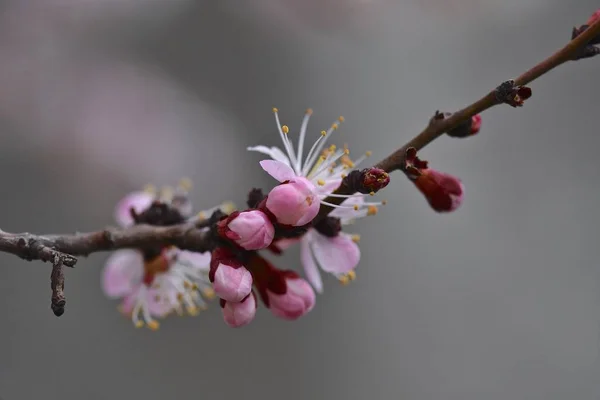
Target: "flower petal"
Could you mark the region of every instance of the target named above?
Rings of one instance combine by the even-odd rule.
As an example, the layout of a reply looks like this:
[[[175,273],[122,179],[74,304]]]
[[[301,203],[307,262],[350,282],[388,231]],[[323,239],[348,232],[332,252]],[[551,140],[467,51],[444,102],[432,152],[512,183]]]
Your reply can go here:
[[[270,156],[274,160],[281,162],[289,166],[291,166],[289,159],[282,150],[276,147],[272,147],[270,148],[266,146],[258,145],[260,146],[248,147],[247,150],[250,151],[255,151]]]
[[[150,206],[154,199],[153,195],[149,193],[141,191],[136,192],[132,192],[119,201],[115,210],[115,219],[118,224],[124,227],[132,225],[134,222],[130,210],[132,207],[136,212],[140,213]]]
[[[279,248],[279,249],[283,251],[288,249],[289,248],[293,245],[299,242],[301,240],[298,238],[282,238],[284,239],[280,239],[273,243]]]
[[[342,233],[335,237],[329,238],[315,231],[314,238],[311,244],[315,258],[322,269],[327,272],[335,274],[345,274],[356,268],[360,259],[360,250],[358,246],[352,239],[350,235]]]
[[[296,176],[292,168],[288,165],[282,162],[274,160],[263,160],[259,162],[263,169],[274,178],[280,182],[288,181],[296,177]]]
[[[131,293],[138,287],[141,282],[143,273],[143,260],[140,252],[132,250],[118,250],[111,255],[107,260],[104,267],[102,275],[102,289],[107,296],[113,298],[119,298],[127,295]]]
[[[342,224],[346,224],[356,219],[366,216],[366,210],[363,206],[365,202],[364,196],[354,196],[356,197],[351,197],[343,201],[341,204],[343,207],[336,208],[328,215],[332,217],[340,218]],[[358,210],[354,210],[354,206],[358,206]]]
[[[310,247],[309,239],[310,231],[301,239],[301,252],[300,254],[301,260],[307,279],[320,295],[323,291],[323,285],[321,276],[312,254]]]
[[[177,254],[177,259],[196,268],[196,269],[208,271],[210,269],[211,253],[212,252],[208,251],[203,253],[180,250]]]

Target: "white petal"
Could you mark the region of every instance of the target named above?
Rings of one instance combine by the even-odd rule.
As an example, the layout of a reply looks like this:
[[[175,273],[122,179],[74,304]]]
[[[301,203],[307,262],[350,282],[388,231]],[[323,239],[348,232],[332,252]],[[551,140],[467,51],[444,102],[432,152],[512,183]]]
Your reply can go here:
[[[200,270],[210,270],[211,252],[208,251],[203,253],[180,250],[177,254],[177,258],[181,261],[186,263]]]
[[[117,250],[106,261],[102,274],[102,289],[108,297],[115,298],[123,297],[132,292],[138,287],[141,282],[143,274],[143,259],[140,252],[133,250]]]
[[[315,232],[314,239],[312,242],[312,250],[317,261],[321,268],[326,272],[338,275],[347,273],[356,268],[360,259],[360,250],[357,245],[352,239],[350,235],[342,233],[335,237],[331,238]]]
[[[321,276],[312,254],[310,247],[308,233],[301,239],[301,262],[304,268],[305,273],[308,280],[314,288],[318,293],[323,293],[323,285]]]
[[[288,181],[296,177],[296,175],[292,168],[288,165],[279,161],[271,160],[261,160],[260,163],[261,167],[274,178],[280,182]]]
[[[281,162],[289,166],[291,166],[289,159],[285,153],[275,146],[270,148],[266,146],[260,145],[259,146],[249,147],[246,149],[249,151],[255,151],[269,156],[273,159]]]

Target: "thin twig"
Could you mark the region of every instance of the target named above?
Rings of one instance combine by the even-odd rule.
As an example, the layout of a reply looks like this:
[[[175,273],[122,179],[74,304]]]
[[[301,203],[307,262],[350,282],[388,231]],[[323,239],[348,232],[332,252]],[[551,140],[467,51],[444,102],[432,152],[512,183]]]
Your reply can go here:
[[[447,118],[431,121],[425,129],[400,148],[373,166],[389,173],[404,168],[406,150],[411,147],[420,150],[437,138],[476,115],[496,105],[502,104],[497,100],[494,89],[482,98],[454,113]],[[600,20],[595,23],[557,52],[522,74],[514,80],[515,86],[524,86],[555,68],[572,59],[579,50],[588,44],[590,40],[600,34]],[[314,222],[318,222],[333,210],[333,207],[321,205],[320,211]],[[324,201],[334,204],[339,204],[345,199],[338,197],[327,197]],[[349,194],[347,185],[341,185],[333,194]]]

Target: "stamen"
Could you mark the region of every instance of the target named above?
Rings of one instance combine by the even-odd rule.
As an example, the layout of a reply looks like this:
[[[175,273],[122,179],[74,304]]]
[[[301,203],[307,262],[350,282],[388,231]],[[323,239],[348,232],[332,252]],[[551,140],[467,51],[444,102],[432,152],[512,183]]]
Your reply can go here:
[[[312,157],[307,157],[302,175],[306,176],[308,171],[312,165],[315,161],[317,156],[321,151],[326,141],[333,131],[338,129],[339,125],[337,122],[334,122],[329,129],[328,129],[323,137],[323,141],[318,139],[318,144],[315,150],[315,153],[310,156]],[[343,122],[343,117],[337,120],[339,123]]]
[[[378,211],[378,208],[376,206],[372,205],[368,207],[368,210],[367,215],[369,216],[376,215]]]
[[[206,289],[202,290],[202,294],[206,299],[211,300],[215,298],[216,294],[214,290],[215,289],[208,287],[210,288],[204,288]]]
[[[292,166],[298,176],[300,172],[295,169],[296,164],[296,160],[295,155],[292,147],[291,149],[291,144],[287,138],[286,134],[283,129],[284,126],[288,132],[290,130],[285,125],[282,127],[278,114],[278,108],[273,108],[274,113],[280,137],[283,143],[289,159]]]
[[[321,131],[321,135],[319,137],[315,142],[309,151],[304,164],[302,171],[302,175],[306,177],[309,167],[310,169],[310,164],[308,164],[308,160],[310,160],[313,156],[313,154],[321,141],[324,141],[327,134],[327,132],[325,131]]]
[[[321,200],[320,203],[321,204],[334,208],[351,209],[358,210],[358,205],[340,205],[331,203]]]
[[[365,195],[361,193],[351,194],[353,195],[347,195],[331,193],[332,194],[321,194],[319,195],[325,197],[344,198],[362,197]]]
[[[351,236],[352,241],[356,243],[358,243],[359,242],[361,237],[359,236],[361,235],[355,234]]]
[[[156,195],[157,191],[157,187],[151,184],[148,184],[144,186],[143,191],[148,194],[152,195]]]
[[[304,144],[307,128],[308,123],[311,115],[312,115],[313,111],[312,109],[308,108],[303,119],[300,131],[298,143],[297,164],[297,171],[302,171],[302,160]]]
[[[193,185],[191,179],[185,177],[181,179],[178,185],[179,187],[180,188],[185,191],[188,192],[192,189]]]
[[[336,152],[329,156],[325,158],[325,159],[322,164],[318,169],[316,165],[312,172],[306,176],[308,177],[314,177],[318,176],[323,172],[328,169],[330,165],[336,161],[344,155],[343,151],[339,150],[336,151]],[[317,169],[316,171],[314,170]]]
[[[155,320],[149,320],[147,324],[148,328],[154,331],[158,330],[160,326],[159,322]]]

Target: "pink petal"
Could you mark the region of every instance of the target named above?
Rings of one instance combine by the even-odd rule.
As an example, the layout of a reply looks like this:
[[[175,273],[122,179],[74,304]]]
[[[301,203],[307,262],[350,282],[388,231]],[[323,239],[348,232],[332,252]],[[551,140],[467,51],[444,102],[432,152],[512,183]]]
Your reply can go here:
[[[352,239],[350,235],[342,233],[335,237],[331,238],[322,235],[315,231],[314,235],[314,239],[311,244],[314,255],[319,265],[324,271],[335,274],[345,274],[356,268],[360,260],[360,250],[358,246]]]
[[[154,199],[154,196],[146,192],[138,191],[129,194],[119,201],[115,210],[115,219],[118,224],[124,227],[132,225],[134,222],[129,209],[133,208],[139,214],[149,207]]]
[[[292,168],[288,165],[279,161],[271,160],[263,160],[259,162],[263,169],[274,178],[280,182],[288,181],[296,177],[296,175]]]
[[[244,326],[250,323],[255,317],[257,306],[255,296],[251,293],[243,302],[238,303],[226,302],[222,310],[224,321],[231,327],[235,328]]]
[[[221,263],[218,266],[214,276],[213,288],[218,296],[227,301],[238,302],[247,296],[251,291],[253,281],[250,272],[244,267],[235,268]]]
[[[102,274],[102,288],[104,292],[108,297],[115,298],[123,297],[132,292],[140,285],[143,274],[143,259],[140,252],[132,250],[118,250],[111,255],[106,262]]]
[[[320,273],[317,266],[315,262],[311,251],[309,242],[310,238],[311,232],[309,232],[301,239],[301,251],[300,255],[302,264],[304,268],[305,273],[308,280],[318,293],[323,293],[323,285]]]

